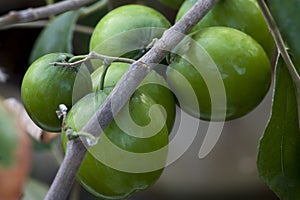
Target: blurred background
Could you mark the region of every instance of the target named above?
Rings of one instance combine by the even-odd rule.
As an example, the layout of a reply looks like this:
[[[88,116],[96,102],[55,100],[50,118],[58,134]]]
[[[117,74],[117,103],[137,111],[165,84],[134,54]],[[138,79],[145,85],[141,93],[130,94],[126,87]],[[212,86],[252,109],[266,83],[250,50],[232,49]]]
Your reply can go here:
[[[166,168],[163,174],[157,183],[150,188],[131,197],[132,200],[169,199],[187,199],[192,200],[196,199],[211,200],[274,200],[278,199],[259,178],[256,166],[257,149],[259,141],[268,120],[271,106],[271,94],[270,91],[263,102],[253,111],[243,118],[225,123],[222,135],[212,151],[203,159],[198,158],[199,151],[209,123],[201,121],[197,136],[186,152],[177,160]],[[13,97],[20,100],[20,85],[24,74],[29,65],[28,62],[31,50],[36,39],[43,27],[14,27],[3,30],[0,30],[0,68],[9,76],[5,83],[0,83],[0,97],[5,98]],[[32,155],[29,162],[31,166],[26,187],[30,192],[43,194],[51,183],[59,166],[60,154],[60,141],[59,137],[47,144],[41,143],[30,137],[31,143]],[[11,10],[16,10],[45,5],[45,0],[0,0],[0,15],[5,14]],[[90,34],[75,32],[73,39],[73,50],[75,55],[87,53]],[[173,23],[177,10],[169,7],[155,0],[139,1],[160,11]],[[69,199],[96,199],[75,183],[73,191],[70,195]],[[108,9],[104,9],[89,17],[79,20],[79,23],[92,28]],[[124,4],[131,3],[135,1],[120,1],[112,1],[110,8]],[[172,138],[176,132],[176,124],[173,132]],[[186,127],[187,135],[190,127]],[[178,118],[177,123],[181,123]]]

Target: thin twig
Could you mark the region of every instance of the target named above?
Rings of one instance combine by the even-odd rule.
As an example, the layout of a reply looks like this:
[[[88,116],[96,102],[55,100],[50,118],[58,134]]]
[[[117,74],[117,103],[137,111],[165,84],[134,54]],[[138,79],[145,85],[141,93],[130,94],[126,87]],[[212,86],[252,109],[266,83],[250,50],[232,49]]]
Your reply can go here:
[[[298,112],[298,116],[300,116],[300,77],[293,63],[285,45],[285,43],[282,37],[278,27],[269,9],[264,0],[257,0],[258,3],[261,9],[268,24],[271,34],[272,34],[279,51],[280,55],[281,55],[287,67],[294,83],[296,87],[297,103]],[[298,124],[300,128],[300,117],[298,117]]]
[[[3,29],[5,26],[14,24],[18,23],[22,23],[36,20],[46,18],[50,16],[59,14],[70,10],[74,10],[94,1],[96,0],[64,0],[66,1],[59,2],[54,4],[36,8],[30,8],[25,10],[17,11],[11,11],[7,14],[1,17],[0,18],[0,29]]]
[[[49,24],[50,20],[38,20],[40,21],[36,21],[32,22],[30,21],[22,23],[13,23],[9,25],[6,25],[2,27],[0,25],[0,30],[2,30],[14,28],[38,28],[47,26]],[[108,0],[101,0],[89,6],[83,8],[80,13],[78,17],[81,18],[82,18],[91,14],[99,10],[108,5]],[[76,24],[75,27],[75,31],[78,32],[88,34],[92,34],[94,29],[93,27],[83,26],[85,25]],[[36,20],[38,19],[33,19]],[[1,17],[0,19],[1,21]]]
[[[257,0],[258,3],[261,9],[268,24],[271,34],[272,34],[279,51],[286,64],[292,78],[298,89],[299,87],[300,89],[300,77],[296,70],[296,69],[288,53],[285,43],[277,26],[275,21],[272,16],[264,0]]]
[[[131,64],[129,68],[102,105],[92,118],[88,122],[81,131],[90,133],[97,136],[113,120],[113,116],[124,106],[141,82],[155,65],[150,63],[158,63],[167,55],[168,51],[174,48],[184,37],[205,15],[213,6],[218,0],[198,0],[196,4],[173,26],[169,30],[165,31],[163,35],[146,54],[137,61]],[[46,197],[46,200],[61,200],[65,199],[69,192],[78,170],[87,150],[80,139],[73,139],[75,140],[68,141],[66,155],[50,188]],[[113,100],[114,111],[112,111],[112,102]],[[102,129],[99,131],[99,124]]]
[[[61,62],[55,62],[51,63],[51,65],[56,66],[67,66],[71,67],[80,65],[84,63],[93,59],[98,59],[102,60],[106,63],[109,64],[113,62],[122,62],[131,64],[135,62],[135,60],[127,58],[117,57],[108,56],[96,53],[96,52],[93,51],[86,55],[76,56],[75,56],[70,59],[69,62],[65,63]],[[80,60],[73,62],[71,61],[73,60],[77,60],[77,58]]]
[[[49,20],[38,20],[40,21],[30,22],[14,24],[6,26],[2,29],[1,30],[11,29],[20,28],[43,28],[47,26],[50,22]],[[94,29],[95,28],[83,25],[77,24],[76,23],[74,31],[76,32],[83,33],[90,35],[93,33]]]

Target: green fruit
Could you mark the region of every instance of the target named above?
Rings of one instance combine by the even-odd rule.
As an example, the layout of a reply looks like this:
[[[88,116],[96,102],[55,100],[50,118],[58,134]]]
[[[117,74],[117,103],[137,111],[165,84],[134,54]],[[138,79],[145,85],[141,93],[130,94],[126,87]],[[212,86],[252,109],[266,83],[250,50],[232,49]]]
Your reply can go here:
[[[95,51],[98,53],[106,55],[119,57],[119,56],[137,59],[149,49],[153,40],[161,37],[164,30],[170,27],[169,21],[160,13],[152,8],[140,5],[126,5],[117,8],[111,11],[100,20],[96,26],[90,41],[90,51]]]
[[[192,32],[200,30],[205,27],[218,26],[225,26],[237,29],[244,32],[252,37],[260,43],[270,58],[272,57],[274,51],[275,45],[272,35],[269,31],[268,26],[260,9],[256,1],[254,0],[220,0],[207,14],[192,30]],[[178,12],[176,17],[176,21],[182,18],[182,17],[198,0],[185,0]]]
[[[155,71],[151,71],[147,76],[140,85],[137,90],[138,91],[146,95],[151,97],[157,104],[162,105],[165,110],[167,115],[166,124],[170,133],[174,124],[176,112],[176,106],[173,94],[168,88],[168,86],[164,78]],[[106,73],[104,81],[104,88],[114,87],[124,74],[130,65],[126,63],[114,62],[109,67]],[[102,66],[92,73],[91,78],[92,76],[93,88],[95,92],[100,84],[103,71]]]
[[[139,92],[135,92],[129,102],[130,117],[137,125],[143,128],[136,131],[132,124],[128,122],[128,116],[124,116],[124,109],[118,114],[110,124],[106,127],[97,144],[89,149],[82,163],[77,176],[79,183],[88,191],[97,197],[108,199],[124,199],[130,195],[140,190],[143,190],[149,187],[160,177],[166,162],[168,138],[168,132],[166,126],[162,124],[160,120],[163,115],[160,109],[155,109],[154,114],[155,117],[150,119],[149,114],[149,110],[155,103],[151,98]],[[107,96],[106,92],[98,91],[98,92],[89,94],[76,103],[68,113],[66,122],[68,127],[72,127],[73,131],[80,131],[85,124],[105,100]],[[144,127],[150,123],[155,127],[162,127],[155,132],[151,133],[151,129]],[[154,152],[162,148],[164,149],[154,157],[147,158],[148,153]],[[63,131],[62,138],[64,149],[66,148],[67,138]],[[160,167],[150,168],[155,165]],[[120,122],[124,126],[119,126]]]
[[[215,121],[222,120],[222,114],[226,113],[226,120],[235,119],[245,115],[255,108],[262,100],[268,91],[271,83],[271,67],[267,56],[262,48],[256,41],[246,34],[233,28],[223,27],[212,27],[201,30],[192,36],[196,43],[190,43],[188,48],[181,48],[181,57],[176,55],[167,70],[167,81],[174,90],[175,95],[183,100],[180,106],[186,112],[196,117],[206,120],[213,120]],[[220,90],[221,86],[213,85],[219,80],[214,67],[209,62],[209,57],[214,62],[220,75],[220,79],[224,84],[226,94],[227,106],[222,106],[220,97],[214,109],[216,112],[212,116],[212,103],[213,97],[209,96],[215,91]],[[198,103],[190,103],[192,98],[188,91],[187,85],[183,85],[179,75],[183,75],[188,81],[196,95]],[[189,58],[196,64],[193,66],[184,59]],[[196,65],[200,72],[205,72],[202,75],[195,69]],[[210,89],[206,83],[210,82]],[[199,44],[204,50],[199,49]]]
[[[181,5],[184,1],[185,0],[160,0],[158,1],[166,5],[175,9],[179,9]]]
[[[0,167],[5,166],[3,167],[8,167],[12,165],[15,159],[15,154],[19,143],[18,138],[19,130],[18,132],[16,121],[12,115],[12,114],[7,111],[2,104],[1,100],[0,99]]]
[[[26,72],[23,79],[21,89],[21,96],[25,108],[32,120],[41,128],[46,131],[55,132],[60,131],[62,121],[58,117],[56,113],[60,104],[65,104],[69,110],[75,102],[88,93],[92,91],[92,84],[89,71],[85,67],[75,66],[77,67],[63,66],[54,66],[50,63],[59,62],[67,62],[73,55],[62,53],[52,53],[41,57],[31,64],[31,65]]]

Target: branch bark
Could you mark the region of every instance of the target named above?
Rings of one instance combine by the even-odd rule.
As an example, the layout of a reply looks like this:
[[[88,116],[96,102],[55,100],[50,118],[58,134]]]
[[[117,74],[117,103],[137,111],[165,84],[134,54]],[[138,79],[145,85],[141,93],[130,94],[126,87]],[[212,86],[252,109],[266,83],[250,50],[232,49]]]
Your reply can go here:
[[[284,41],[282,37],[279,29],[277,26],[277,25],[264,0],[258,0],[257,2],[261,9],[267,22],[271,33],[278,48],[279,52],[284,60],[286,64],[292,78],[298,89],[299,87],[300,89],[300,77],[296,70],[296,69],[290,57],[288,52]]]
[[[50,16],[59,14],[70,10],[74,10],[80,8],[80,7],[92,2],[96,0],[64,0],[66,1],[59,2],[51,5],[35,8],[30,8],[25,10],[17,11],[12,11],[5,15],[1,17],[0,18],[0,29],[4,28],[5,26],[14,24],[18,23],[22,23],[36,20],[46,18]]]
[[[165,31],[163,35],[147,53],[141,58],[130,66],[127,72],[126,72],[102,105],[95,114],[84,127],[81,131],[90,133],[94,135],[99,135],[112,120],[114,115],[123,107],[140,83],[154,67],[155,63],[159,63],[167,54],[169,50],[173,49],[184,37],[192,28],[192,27],[198,23],[213,6],[218,0],[198,0],[198,1],[182,19],[175,24],[169,29]],[[51,186],[45,199],[48,200],[61,200],[66,199],[76,175],[77,171],[78,170],[87,150],[84,146],[81,139],[77,138],[68,142],[66,155]],[[115,109],[112,112],[112,102]],[[99,130],[99,124],[102,130]]]

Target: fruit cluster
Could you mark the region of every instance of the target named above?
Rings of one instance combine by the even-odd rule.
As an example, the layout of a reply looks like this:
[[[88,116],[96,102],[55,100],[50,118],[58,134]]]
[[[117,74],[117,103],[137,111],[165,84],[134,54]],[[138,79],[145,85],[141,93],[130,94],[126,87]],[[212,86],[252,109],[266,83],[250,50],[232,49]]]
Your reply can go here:
[[[199,119],[208,120],[231,120],[244,116],[255,108],[262,100],[270,87],[271,77],[270,59],[274,48],[274,43],[261,13],[255,1],[251,0],[221,0],[215,6],[195,27],[189,35],[171,52],[167,59],[168,67],[164,70],[152,70],[136,90],[125,107],[116,115],[114,119],[104,131],[97,144],[90,148],[81,165],[77,177],[80,183],[90,192],[98,197],[110,199],[118,199],[125,198],[137,191],[145,189],[151,185],[160,177],[166,161],[167,151],[163,151],[146,162],[133,158],[139,155],[147,155],[162,149],[167,149],[169,134],[172,130],[175,119],[176,103],[184,111]],[[36,124],[47,131],[60,131],[62,121],[57,118],[56,111],[60,104],[65,104],[69,110],[66,120],[66,127],[70,127],[72,131],[79,132],[91,117],[99,108],[131,64],[119,62],[106,63],[96,60],[92,61],[93,68],[91,73],[84,65],[72,66],[54,65],[55,62],[66,63],[71,63],[75,60],[73,56],[65,53],[52,53],[37,59],[29,68],[25,75],[22,83],[21,94],[24,105],[29,115]],[[96,26],[90,41],[90,51],[109,56],[137,59],[144,55],[172,24],[159,12],[149,7],[140,5],[125,5],[112,10],[103,17]],[[177,20],[194,4],[197,0],[186,0],[179,9]],[[62,132],[62,141],[66,150],[67,138],[65,128]],[[175,1],[177,8],[182,1]],[[155,167],[148,167],[155,162]],[[173,1],[166,1],[167,4]]]

